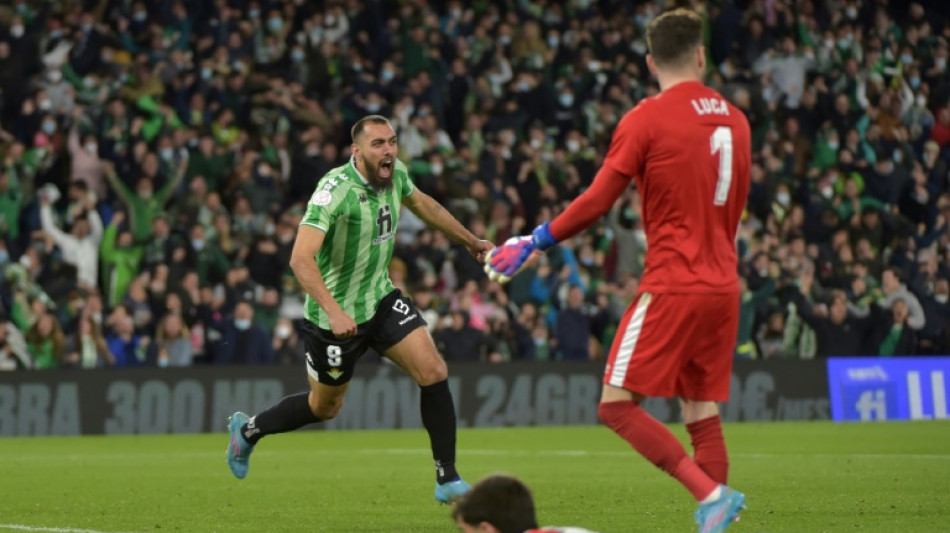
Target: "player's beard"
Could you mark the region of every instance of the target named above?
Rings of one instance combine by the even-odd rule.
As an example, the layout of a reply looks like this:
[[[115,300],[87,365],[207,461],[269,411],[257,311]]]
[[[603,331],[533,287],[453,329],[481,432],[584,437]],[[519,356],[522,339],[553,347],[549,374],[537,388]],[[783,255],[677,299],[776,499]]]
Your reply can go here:
[[[395,158],[384,158],[377,162],[370,168],[367,164],[366,173],[366,178],[372,188],[376,191],[387,190],[393,188],[393,179],[395,163]]]

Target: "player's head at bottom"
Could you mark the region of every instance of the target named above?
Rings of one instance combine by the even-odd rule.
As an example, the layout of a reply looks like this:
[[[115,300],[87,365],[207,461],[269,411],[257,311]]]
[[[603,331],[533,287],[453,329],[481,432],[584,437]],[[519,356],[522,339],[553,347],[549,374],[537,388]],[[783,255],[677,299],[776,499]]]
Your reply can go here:
[[[515,477],[502,474],[493,474],[485,477],[478,481],[455,505],[451,516],[462,533],[520,533],[538,527],[533,497],[528,487]]]

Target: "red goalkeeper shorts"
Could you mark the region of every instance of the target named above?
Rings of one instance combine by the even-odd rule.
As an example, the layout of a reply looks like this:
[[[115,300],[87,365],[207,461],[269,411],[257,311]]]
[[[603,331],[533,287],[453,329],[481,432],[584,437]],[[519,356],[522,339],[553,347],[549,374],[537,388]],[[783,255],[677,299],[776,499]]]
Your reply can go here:
[[[623,316],[611,349],[604,377],[604,383],[629,390],[650,397],[681,397],[689,400],[722,402],[728,400],[733,356],[738,329],[739,311],[739,294],[684,294],[643,292],[639,294]]]

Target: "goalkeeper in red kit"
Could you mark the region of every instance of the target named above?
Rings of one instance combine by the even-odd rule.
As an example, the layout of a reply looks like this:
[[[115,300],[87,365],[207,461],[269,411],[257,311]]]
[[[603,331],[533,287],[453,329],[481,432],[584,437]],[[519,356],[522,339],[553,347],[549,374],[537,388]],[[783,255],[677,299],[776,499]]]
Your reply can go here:
[[[642,455],[684,485],[700,504],[694,516],[702,533],[725,531],[744,507],[745,495],[726,486],[728,459],[716,403],[728,400],[733,351],[737,335],[740,297],[735,238],[748,193],[751,151],[750,127],[743,113],[701,82],[706,64],[702,42],[703,22],[696,13],[680,8],[657,17],[647,28],[648,66],[660,83],[661,94],[642,101],[618,123],[605,159],[591,186],[552,221],[536,228],[530,236],[512,238],[491,253],[485,266],[490,278],[504,282],[516,274],[529,257],[581,232],[603,216],[634,179],[642,200],[642,216],[648,245],[644,271],[636,299],[625,312],[609,354],[598,413],[601,420]],[[640,407],[641,399],[653,397],[680,397],[683,418],[695,452],[691,458],[671,431]]]

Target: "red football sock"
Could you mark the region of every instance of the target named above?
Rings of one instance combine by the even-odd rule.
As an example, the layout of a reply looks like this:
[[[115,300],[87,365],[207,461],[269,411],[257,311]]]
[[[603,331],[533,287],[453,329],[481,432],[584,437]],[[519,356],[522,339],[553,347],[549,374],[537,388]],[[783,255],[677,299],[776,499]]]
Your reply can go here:
[[[666,427],[651,416],[633,401],[604,402],[599,405],[598,413],[601,420],[649,461],[675,478],[691,492],[697,501],[704,499],[716,489],[718,484],[691,460],[683,447],[677,439]]]
[[[690,435],[694,453],[693,461],[711,478],[718,483],[727,484],[729,464],[728,456],[722,432],[719,415],[685,425]]]

